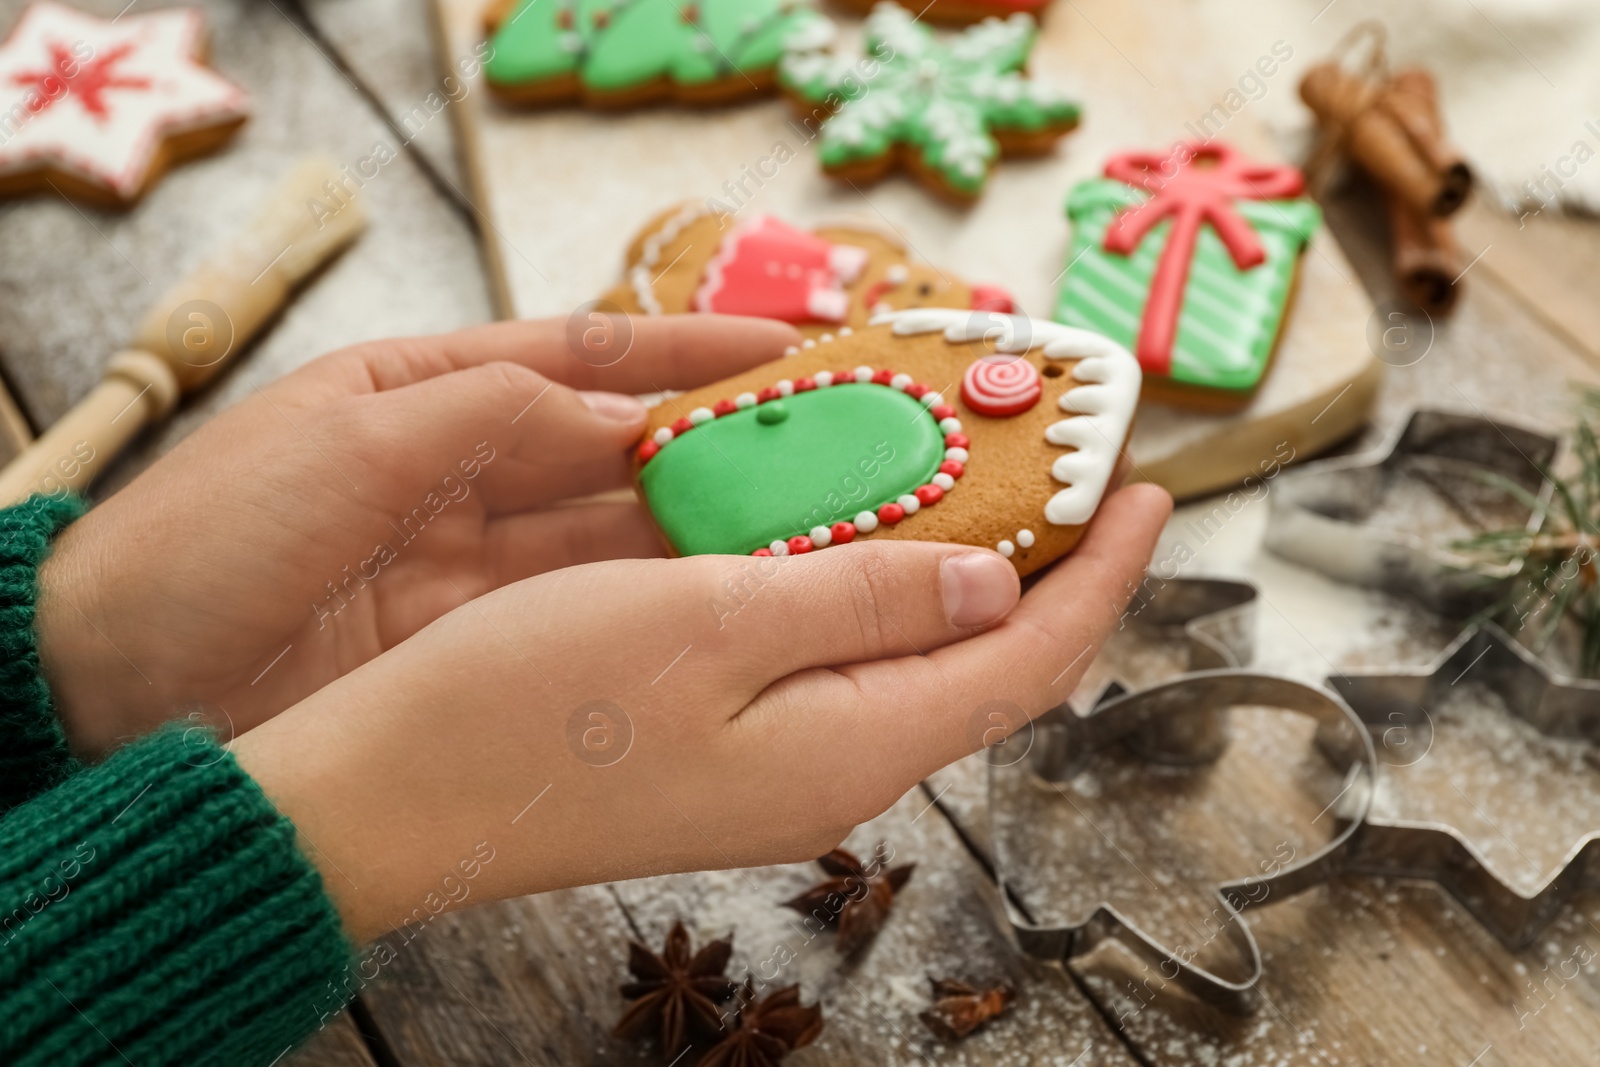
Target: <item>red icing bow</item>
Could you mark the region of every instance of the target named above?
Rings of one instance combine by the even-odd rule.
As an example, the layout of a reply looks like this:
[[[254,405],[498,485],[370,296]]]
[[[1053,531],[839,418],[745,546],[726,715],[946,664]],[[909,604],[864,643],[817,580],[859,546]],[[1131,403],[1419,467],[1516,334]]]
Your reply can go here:
[[[1264,200],[1297,197],[1304,191],[1304,176],[1295,168],[1254,163],[1231,147],[1221,143],[1197,142],[1180,144],[1164,156],[1152,153],[1128,153],[1111,158],[1105,169],[1106,176],[1152,194],[1145,203],[1122,210],[1107,230],[1103,246],[1110,252],[1131,256],[1145,236],[1165,218],[1174,222],[1152,279],[1135,353],[1146,371],[1169,374],[1183,300],[1202,225],[1211,224],[1240,271],[1263,264],[1267,255],[1255,230],[1234,208],[1233,202],[1241,199]]]

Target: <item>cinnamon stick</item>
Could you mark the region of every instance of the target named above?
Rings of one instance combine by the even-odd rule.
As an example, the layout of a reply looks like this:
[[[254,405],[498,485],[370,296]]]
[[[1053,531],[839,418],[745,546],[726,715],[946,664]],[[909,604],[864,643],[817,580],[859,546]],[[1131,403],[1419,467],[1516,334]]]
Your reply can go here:
[[[1323,131],[1331,131],[1343,153],[1418,216],[1447,217],[1463,206],[1473,184],[1473,174],[1458,150],[1445,139],[1432,77],[1424,70],[1402,72],[1381,87],[1331,60],[1312,68],[1299,85],[1302,98],[1315,114]]]
[[[1459,291],[1454,282],[1462,270],[1460,250],[1448,220],[1418,213],[1398,197],[1386,194],[1390,213],[1393,250],[1393,268],[1401,294],[1431,315],[1443,316],[1453,310]]]

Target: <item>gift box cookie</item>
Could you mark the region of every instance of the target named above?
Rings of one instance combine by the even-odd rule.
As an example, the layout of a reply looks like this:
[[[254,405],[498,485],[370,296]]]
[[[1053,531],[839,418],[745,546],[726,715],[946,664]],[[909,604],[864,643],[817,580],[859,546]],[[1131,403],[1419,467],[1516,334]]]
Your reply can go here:
[[[204,64],[207,39],[201,11],[181,8],[103,19],[45,0],[29,5],[0,48],[0,85],[15,94],[0,113],[0,195],[59,193],[102,206],[125,208],[137,202],[170,166],[222,146],[249,117],[247,95]]]
[[[876,5],[866,23],[867,57],[859,58],[812,53],[790,55],[782,63],[779,80],[809,126],[818,123],[819,154],[825,173],[850,182],[874,182],[902,165],[933,191],[960,203],[979,197],[996,162],[1003,155],[1041,155],[1080,122],[1080,107],[1059,91],[1028,76],[1024,70],[1037,34],[1036,23],[1026,14],[987,20],[946,41],[903,7],[885,1]]]
[[[720,104],[771,90],[779,62],[787,53],[825,47],[833,37],[833,24],[802,0],[526,0],[496,0],[485,15],[491,53],[485,64],[486,83],[499,100],[524,106],[581,102],[597,108],[625,108],[669,98],[688,104]]]
[[[1241,409],[1249,403],[1267,373],[1294,296],[1301,256],[1322,221],[1318,206],[1303,197],[1304,179],[1296,168],[1253,163],[1228,145],[1207,142],[1179,145],[1166,154],[1129,153],[1109,160],[1103,178],[1078,184],[1066,204],[1074,235],[1054,317],[1061,323],[1098,331],[1134,350],[1144,371],[1147,398],[1218,411]]]
[[[912,539],[976,545],[998,550],[1025,576],[1073,549],[1103,497],[1127,438],[1138,401],[1141,374],[1129,351],[1101,335],[1049,322],[959,309],[925,308],[885,315],[870,326],[807,342],[800,353],[704,388],[668,398],[655,410],[636,456],[637,489],[668,545],[675,554],[800,554],[867,539]]]
[[[970,284],[930,265],[914,263],[902,243],[878,231],[858,226],[830,226],[808,231],[767,215],[741,217],[692,202],[664,212],[644,227],[627,251],[624,281],[605,295],[605,301],[632,314],[719,313],[771,318],[794,324],[810,337],[866,326],[873,316],[928,305],[1010,313],[1015,310],[1010,294],[995,286]]]

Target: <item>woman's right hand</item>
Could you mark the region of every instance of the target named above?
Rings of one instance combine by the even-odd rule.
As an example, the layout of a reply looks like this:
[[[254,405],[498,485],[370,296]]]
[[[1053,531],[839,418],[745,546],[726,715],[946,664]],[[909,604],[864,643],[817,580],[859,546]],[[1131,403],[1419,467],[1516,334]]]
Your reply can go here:
[[[235,755],[303,834],[352,935],[365,940],[392,928],[472,866],[474,901],[675,871],[743,867],[815,857],[883,811],[927,774],[983,746],[979,706],[1003,699],[1033,717],[1066,698],[1118,620],[1152,553],[1171,500],[1154,486],[1132,486],[1106,499],[1079,548],[1021,598],[1013,566],[987,549],[913,542],[865,542],[781,559],[719,556],[596,563],[525,580],[480,597],[236,741]]]

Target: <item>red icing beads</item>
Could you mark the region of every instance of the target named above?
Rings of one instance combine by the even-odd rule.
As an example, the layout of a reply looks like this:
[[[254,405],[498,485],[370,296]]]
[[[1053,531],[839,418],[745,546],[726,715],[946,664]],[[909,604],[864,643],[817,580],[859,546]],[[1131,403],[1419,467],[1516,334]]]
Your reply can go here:
[[[945,404],[935,406],[930,409],[930,413],[934,419],[942,421],[944,419],[957,417],[956,410],[952,405]]]
[[[939,472],[949,475],[952,479],[960,479],[964,472],[964,466],[961,462],[953,460],[947,460],[942,462],[939,468]]]
[[[812,378],[804,377],[794,381],[794,392],[801,393],[814,390],[817,387],[815,382]]]
[[[852,522],[837,522],[830,527],[831,543],[836,544],[847,544],[853,541],[856,535],[856,528]]]
[[[716,402],[712,409],[715,416],[719,418],[735,413],[738,409],[737,405],[733,400],[727,399],[723,399]]]
[[[758,403],[765,403],[774,400],[779,399],[781,395],[776,387],[765,387],[757,395]]]
[[[915,399],[919,399],[930,391],[929,387],[921,383],[913,383],[906,388],[905,393]]]
[[[808,553],[813,550],[814,544],[808,536],[800,535],[788,539],[787,543],[790,554],[797,555]]]
[[[671,424],[671,429],[675,437],[685,433],[693,428],[693,423],[686,417],[678,419]]]
[[[876,513],[880,522],[884,524],[893,525],[903,520],[905,516],[904,508],[897,503],[890,503],[881,506]]]
[[[886,386],[890,384],[894,376],[894,372],[891,369],[881,368],[873,372],[871,379],[873,383]]]
[[[965,449],[969,448],[969,439],[966,435],[959,433],[952,433],[945,436],[945,444],[947,448],[961,448]]]
[[[762,547],[753,551],[751,556],[758,557],[771,557],[772,555],[770,548],[766,547]]]
[[[936,504],[943,498],[944,492],[939,486],[929,483],[916,488],[914,495],[923,506],[930,506]]]
[[[637,453],[639,459],[641,463],[646,463],[660,452],[660,445],[652,439],[646,439],[639,447]]]

